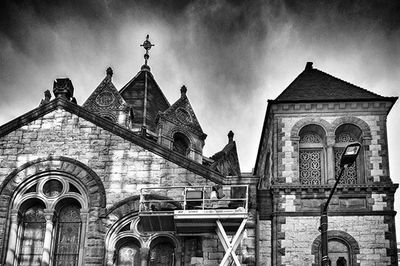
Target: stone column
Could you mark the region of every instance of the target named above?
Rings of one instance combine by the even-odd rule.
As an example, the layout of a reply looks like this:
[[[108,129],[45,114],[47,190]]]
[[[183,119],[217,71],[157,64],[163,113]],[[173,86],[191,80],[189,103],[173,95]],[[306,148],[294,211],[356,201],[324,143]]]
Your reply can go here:
[[[88,210],[84,209],[82,209],[81,212],[80,217],[81,215],[81,232],[80,241],[79,254],[79,258],[78,265],[84,265],[85,249],[85,241],[87,225],[88,216],[89,216]]]
[[[335,137],[334,135],[332,136],[327,136],[327,183],[330,184],[334,184],[336,180],[335,179],[335,164],[334,149],[333,147],[335,143]]]
[[[11,210],[11,214],[10,219],[11,223],[10,224],[10,230],[8,244],[6,259],[6,266],[10,266],[14,265],[15,256],[16,250],[16,245],[18,234],[18,227],[20,219],[19,218],[19,214],[18,210]]]
[[[150,249],[148,248],[140,248],[140,254],[141,262],[141,266],[147,266],[148,264],[149,257],[149,253]]]
[[[54,224],[53,226],[54,211],[46,209],[44,214],[46,221],[46,225],[44,241],[43,246],[43,253],[41,266],[48,266],[50,263],[50,254],[52,242],[53,234],[53,230]]]

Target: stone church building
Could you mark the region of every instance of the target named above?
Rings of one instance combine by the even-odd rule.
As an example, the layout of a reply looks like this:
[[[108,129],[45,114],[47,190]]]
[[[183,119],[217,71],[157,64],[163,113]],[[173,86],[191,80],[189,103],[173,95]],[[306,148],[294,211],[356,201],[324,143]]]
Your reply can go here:
[[[75,100],[73,82],[66,77],[54,80],[52,95],[48,90],[38,107],[0,127],[0,265],[108,265],[141,266],[172,265],[319,265],[321,258],[321,236],[318,229],[321,206],[326,200],[340,170],[339,161],[344,148],[348,143],[361,142],[362,148],[355,164],[346,170],[329,207],[328,248],[332,265],[398,265],[395,228],[394,194],[398,186],[392,182],[389,171],[386,118],[398,97],[382,97],[316,69],[309,63],[294,81],[274,100],[269,99],[254,170],[251,174],[241,173],[233,132],[227,132],[227,144],[211,157],[202,154],[207,136],[201,126],[201,117],[197,117],[190,103],[190,88],[180,87],[181,96],[170,105],[147,64],[152,43],[147,39],[142,45],[146,50],[144,66],[123,88],[116,88],[112,81],[113,71],[108,67],[105,77],[81,105]]]

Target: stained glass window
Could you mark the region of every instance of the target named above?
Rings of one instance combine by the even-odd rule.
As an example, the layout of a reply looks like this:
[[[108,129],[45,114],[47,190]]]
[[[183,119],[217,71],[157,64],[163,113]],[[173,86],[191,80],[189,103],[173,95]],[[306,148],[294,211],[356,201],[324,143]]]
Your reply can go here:
[[[55,265],[60,266],[78,266],[79,251],[79,247],[81,230],[81,224],[80,211],[78,207],[74,205],[70,205],[72,206],[67,206],[61,209],[59,216],[57,235],[57,240],[55,258]]]
[[[139,266],[141,265],[140,260],[140,250],[139,246],[134,243],[130,242],[128,242],[120,247],[118,251],[117,266]]]
[[[44,240],[46,223],[42,207],[34,206],[28,209],[27,209],[23,216],[23,228],[21,242],[21,246],[18,260],[19,260],[18,265],[23,266],[32,266],[41,265],[41,261],[43,250],[43,244]]]
[[[156,245],[151,249],[150,254],[150,266],[170,266],[174,265],[174,248],[170,243],[166,242],[163,242]]]

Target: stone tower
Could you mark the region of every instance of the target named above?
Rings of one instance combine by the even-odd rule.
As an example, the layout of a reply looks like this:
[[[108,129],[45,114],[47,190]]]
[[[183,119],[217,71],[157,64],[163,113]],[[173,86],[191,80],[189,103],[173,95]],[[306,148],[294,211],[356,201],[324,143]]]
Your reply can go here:
[[[360,142],[362,146],[356,163],[345,171],[328,209],[329,222],[328,235],[329,257],[333,263],[346,261],[348,265],[397,265],[397,254],[395,228],[394,194],[398,186],[392,183],[389,172],[388,157],[388,146],[386,132],[386,118],[397,98],[378,95],[332,76],[312,67],[310,61],[303,72],[274,100],[269,100],[254,173],[260,177],[258,193],[260,242],[258,251],[261,261],[272,261],[264,265],[320,265],[320,256],[321,237],[318,229],[321,207],[326,200],[339,172],[339,161],[345,146],[353,142]]]

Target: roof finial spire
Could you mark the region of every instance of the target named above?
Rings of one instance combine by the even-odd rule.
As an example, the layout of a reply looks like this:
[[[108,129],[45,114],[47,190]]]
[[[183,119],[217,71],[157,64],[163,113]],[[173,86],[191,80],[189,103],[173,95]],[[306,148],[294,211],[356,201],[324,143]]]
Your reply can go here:
[[[149,34],[148,36],[147,34],[146,39],[143,44],[139,45],[142,46],[146,51],[146,53],[144,55],[145,63],[142,67],[142,71],[144,69],[146,69],[150,70],[150,68],[147,64],[147,62],[149,58],[149,54],[148,52],[154,44],[152,44],[149,40]]]

